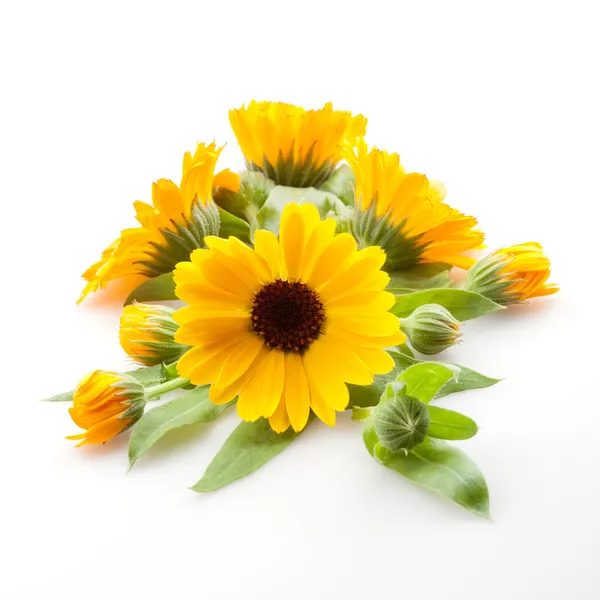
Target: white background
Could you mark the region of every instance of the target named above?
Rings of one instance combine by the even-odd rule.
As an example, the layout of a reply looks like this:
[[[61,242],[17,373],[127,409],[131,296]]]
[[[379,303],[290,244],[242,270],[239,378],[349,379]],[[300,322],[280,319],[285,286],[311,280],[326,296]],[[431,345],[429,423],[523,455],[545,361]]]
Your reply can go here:
[[[597,239],[599,151],[598,30],[595,2],[259,2],[2,2],[0,10],[0,120],[2,312],[1,547],[0,595],[5,599],[208,598],[398,598],[591,600],[600,598],[600,461],[598,376]],[[119,303],[94,299],[77,308],[81,273],[122,228],[133,225],[132,201],[150,199],[151,181],[163,176],[179,180],[182,154],[200,141],[228,142],[219,166],[241,167],[241,158],[228,124],[227,110],[255,98],[286,101],[316,108],[326,101],[369,117],[368,142],[400,153],[405,165],[446,183],[451,204],[479,217],[490,247],[530,240],[542,241],[553,263],[553,279],[563,287],[559,295],[467,324],[463,344],[443,356],[504,380],[497,387],[447,398],[442,404],[470,414],[482,428],[476,438],[460,444],[482,469],[490,486],[494,522],[487,522],[419,489],[373,462],[362,445],[359,426],[344,416],[334,430],[315,425],[263,470],[217,493],[203,496],[189,491],[237,421],[233,411],[210,427],[195,426],[165,438],[127,474],[126,436],[103,447],[76,449],[63,436],[77,432],[64,405],[39,403],[39,398],[71,388],[91,368],[119,369],[127,366],[117,340]]]

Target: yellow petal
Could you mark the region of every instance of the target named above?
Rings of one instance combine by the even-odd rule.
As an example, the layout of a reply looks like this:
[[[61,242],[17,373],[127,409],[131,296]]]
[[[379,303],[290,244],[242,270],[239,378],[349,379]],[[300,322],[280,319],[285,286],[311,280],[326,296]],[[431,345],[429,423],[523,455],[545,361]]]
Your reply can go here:
[[[328,363],[323,363],[320,356],[311,351],[312,347],[303,355],[303,361],[305,366],[307,377],[311,385],[330,407],[339,412],[345,410],[349,400],[348,390],[345,384],[342,380],[332,377],[330,372]]]
[[[281,269],[279,243],[276,235],[272,232],[264,230],[257,230],[254,235],[255,251],[263,258],[270,268],[273,279],[281,277]]]
[[[293,429],[298,432],[304,428],[307,422],[310,411],[310,399],[308,383],[302,359],[299,354],[293,353],[289,353],[285,355],[285,388],[284,393],[286,410]]]
[[[277,433],[282,433],[286,431],[290,426],[290,421],[287,413],[285,399],[283,396],[275,412],[269,418],[269,423],[272,429]]]

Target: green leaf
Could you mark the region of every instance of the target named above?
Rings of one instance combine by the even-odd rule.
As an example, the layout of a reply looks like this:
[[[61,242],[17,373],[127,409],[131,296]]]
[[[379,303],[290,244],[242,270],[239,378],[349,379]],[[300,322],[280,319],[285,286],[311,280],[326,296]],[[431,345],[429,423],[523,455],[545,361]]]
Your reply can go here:
[[[175,289],[175,283],[173,279],[173,273],[165,273],[144,282],[131,292],[125,301],[125,305],[129,305],[135,301],[140,302],[168,300],[176,300]]]
[[[297,188],[278,185],[274,187],[265,203],[256,215],[256,229],[267,229],[278,235],[281,215],[285,206],[291,203],[301,204],[306,203],[314,204],[317,208],[321,217],[325,217],[332,211],[337,214],[353,213],[338,197],[331,193],[321,191],[311,187],[307,188]]]
[[[427,435],[434,438],[449,440],[461,440],[468,439],[476,435],[478,428],[475,422],[470,418],[458,412],[429,404],[428,409],[430,420]]]
[[[428,361],[422,361],[406,354],[401,346],[400,351],[388,350],[395,363],[395,369],[388,374],[375,376],[373,385],[369,386],[348,385],[350,396],[348,408],[359,407],[369,407],[377,405],[386,387],[388,382],[395,380],[400,374],[413,365],[421,364]],[[498,383],[501,379],[490,378],[464,366],[448,362],[434,363],[445,366],[452,370],[455,378],[450,378],[436,394],[434,398],[440,398],[450,394],[468,390],[488,387]]]
[[[363,440],[370,454],[376,458],[386,467],[397,472],[421,487],[453,501],[476,515],[489,518],[489,493],[485,479],[475,464],[460,450],[440,440],[428,438],[408,453],[400,452],[392,452],[380,446],[377,436],[372,427],[367,427],[363,435]]]
[[[219,207],[220,224],[219,237],[226,238],[233,236],[238,238],[242,241],[249,243],[250,241],[250,233],[251,229],[249,224],[240,218]]]
[[[236,428],[210,463],[203,476],[191,489],[197,492],[212,492],[255,471],[281,452],[293,441],[298,437],[299,433],[294,432],[291,428],[279,435],[273,431],[266,419],[262,418],[255,422],[243,422]]]
[[[449,273],[451,266],[444,263],[425,263],[410,268],[389,272],[390,281],[386,289],[394,294],[399,295],[413,292],[414,291],[435,288],[449,288],[452,283]]]
[[[208,395],[209,386],[202,386],[194,389],[172,400],[145,413],[139,421],[133,427],[129,445],[129,455],[130,469],[135,464],[136,460],[146,452],[160,439],[171,430],[195,423],[212,421],[220,415],[230,404],[216,406],[209,400]]]
[[[431,289],[409,293],[397,296],[395,305],[391,311],[401,318],[409,316],[418,306],[431,303],[441,305],[451,312],[454,317],[461,321],[468,320],[503,309],[504,307],[477,293],[458,289],[442,288],[438,289]]]
[[[164,382],[167,377],[166,369],[162,364],[150,367],[144,367],[133,370],[127,371],[125,373],[134,377],[141,383],[146,386],[156,385]],[[64,401],[71,402],[73,399],[74,390],[69,391],[41,400],[44,402],[62,402]]]
[[[427,404],[431,401],[446,382],[455,377],[455,371],[448,366],[433,362],[420,362],[409,367],[398,376],[398,380],[406,382],[406,390],[407,394],[425,404]]]
[[[494,385],[503,380],[488,377],[469,368],[453,363],[441,363],[457,370],[458,372],[456,379],[450,379],[436,395],[436,398],[440,398],[450,394],[468,390],[484,388]]]

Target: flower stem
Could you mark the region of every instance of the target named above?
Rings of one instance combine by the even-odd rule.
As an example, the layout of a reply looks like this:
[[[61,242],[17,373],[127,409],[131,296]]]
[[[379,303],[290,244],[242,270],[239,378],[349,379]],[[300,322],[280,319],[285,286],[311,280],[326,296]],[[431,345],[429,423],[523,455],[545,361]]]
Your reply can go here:
[[[163,383],[146,389],[146,398],[149,400],[153,398],[161,395],[168,392],[182,387],[190,383],[187,379],[178,377],[174,379],[167,381]]]

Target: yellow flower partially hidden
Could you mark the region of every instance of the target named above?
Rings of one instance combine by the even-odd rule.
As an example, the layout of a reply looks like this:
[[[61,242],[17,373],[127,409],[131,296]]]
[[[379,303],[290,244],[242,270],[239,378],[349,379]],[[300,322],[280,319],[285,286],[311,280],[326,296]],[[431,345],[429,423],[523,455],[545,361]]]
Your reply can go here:
[[[66,438],[72,440],[81,440],[77,447],[87,444],[104,443],[119,434],[138,420],[143,413],[145,404],[144,387],[132,377],[119,373],[96,370],[84,377],[78,385],[73,396],[73,407],[69,409],[70,416],[76,425],[87,431]]]
[[[170,180],[162,179],[152,184],[152,205],[139,201],[135,201],[136,218],[141,226],[123,230],[119,238],[103,251],[101,259],[90,267],[82,276],[88,282],[81,295],[79,303],[89,294],[107,286],[111,280],[138,275],[152,277],[171,271],[175,264],[181,260],[187,260],[192,250],[202,244],[204,229],[213,234],[218,231],[218,211],[212,200],[211,192],[213,187],[239,186],[239,176],[226,170],[213,177],[214,169],[221,149],[212,144],[198,144],[194,155],[186,151],[183,161],[182,179],[179,186]]]
[[[121,346],[128,356],[136,362],[146,366],[174,363],[180,357],[187,348],[174,342],[174,336],[178,326],[173,319],[173,309],[165,306],[142,304],[135,303],[124,307],[120,321],[119,338]]]
[[[544,253],[541,245],[536,242],[528,242],[503,248],[485,257],[479,261],[468,271],[464,289],[477,292],[502,305],[506,305],[527,300],[532,298],[550,295],[559,291],[559,287],[555,284],[547,283],[550,275],[550,261]]]
[[[366,142],[360,140],[355,148],[345,145],[344,157],[350,165],[356,178],[356,205],[363,214],[368,213],[368,225],[361,230],[361,214],[357,217],[358,237],[363,238],[366,244],[378,244],[379,240],[369,239],[371,231],[378,231],[379,236],[387,236],[386,244],[382,244],[388,254],[387,267],[392,270],[409,267],[422,262],[441,262],[466,269],[476,261],[461,253],[481,247],[484,237],[483,232],[474,229],[478,221],[473,217],[464,215],[444,202],[446,191],[441,183],[428,180],[426,176],[418,173],[407,173],[400,163],[399,155],[374,148],[369,152]],[[373,227],[373,221],[385,219],[387,227]]]
[[[354,116],[349,112],[333,110],[332,103],[327,103],[319,110],[306,110],[301,107],[285,103],[252,101],[247,108],[231,110],[229,115],[231,125],[250,169],[260,170],[279,185],[299,187],[317,187],[326,180],[341,159],[341,145],[345,143],[353,144],[361,136],[365,134],[367,119],[361,115]]]
[[[211,237],[207,239],[208,250],[195,250],[189,262],[180,263],[175,270],[176,295],[190,305],[177,311],[173,316],[180,325],[175,340],[193,347],[178,362],[178,373],[196,385],[211,384],[210,397],[215,404],[223,404],[238,396],[237,409],[241,418],[250,422],[266,416],[275,432],[283,432],[291,425],[296,432],[305,428],[311,409],[326,424],[334,426],[337,411],[343,411],[350,401],[346,383],[370,385],[374,375],[390,372],[395,363],[384,349],[404,342],[405,336],[399,331],[399,319],[388,311],[394,305],[395,297],[384,290],[390,277],[380,269],[386,258],[381,248],[372,247],[357,251],[355,240],[347,233],[335,235],[336,222],[331,219],[320,220],[316,206],[289,204],[282,213],[279,239],[272,232],[260,230],[255,233],[255,248],[251,249],[233,236],[227,240]]]

